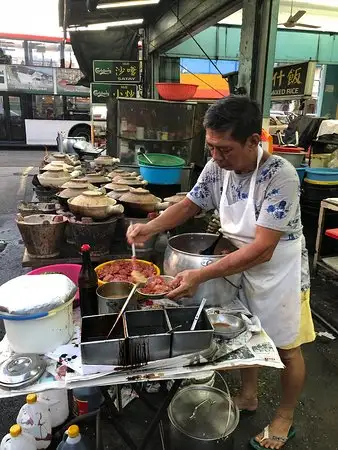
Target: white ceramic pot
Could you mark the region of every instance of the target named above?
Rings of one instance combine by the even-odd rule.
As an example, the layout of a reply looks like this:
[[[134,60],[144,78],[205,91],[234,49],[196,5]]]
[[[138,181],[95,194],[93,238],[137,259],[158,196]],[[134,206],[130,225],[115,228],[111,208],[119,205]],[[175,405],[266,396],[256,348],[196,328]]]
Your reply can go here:
[[[4,324],[8,340],[13,351],[17,353],[27,353],[44,354],[53,351],[59,346],[68,343],[73,336],[74,327],[73,324],[73,298],[64,304],[50,311],[46,317],[34,318],[22,320],[13,320],[14,316],[10,319],[4,318]]]

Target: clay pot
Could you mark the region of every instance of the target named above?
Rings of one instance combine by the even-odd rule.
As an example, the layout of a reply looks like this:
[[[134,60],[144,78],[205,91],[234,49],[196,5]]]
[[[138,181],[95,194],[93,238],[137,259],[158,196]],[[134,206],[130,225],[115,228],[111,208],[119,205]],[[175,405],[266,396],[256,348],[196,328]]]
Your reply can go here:
[[[70,220],[68,226],[71,243],[79,250],[84,242],[89,244],[91,248],[91,254],[94,256],[99,256],[109,254],[113,239],[114,239],[116,226],[119,217],[116,216],[100,222],[94,222],[93,219],[84,216],[81,221]]]
[[[149,183],[141,178],[143,177],[130,177],[126,178],[120,177],[114,177],[114,179],[112,180],[114,184],[121,185],[125,185],[127,184],[128,186],[136,188],[137,187],[144,187]]]
[[[131,188],[130,191],[124,194],[119,198],[119,202],[123,204],[125,208],[125,213],[130,217],[144,217],[150,212],[157,210],[162,200],[152,194],[148,190],[141,188]]]
[[[23,201],[19,203],[18,208],[19,213],[24,217],[26,216],[38,214],[55,214],[58,206],[56,203],[52,202],[23,202]]]
[[[107,176],[112,179],[117,176],[121,176],[126,175],[128,176],[129,172],[126,171],[122,169],[115,169],[109,173],[108,174]],[[134,172],[135,174],[137,173],[135,172]]]
[[[188,193],[189,192],[178,192],[173,196],[165,198],[164,201],[169,203],[170,205],[171,206],[178,203],[184,199]]]
[[[110,189],[110,184],[108,184],[104,186],[107,191],[108,191],[107,196],[110,198],[117,200],[124,194],[130,191],[128,186],[124,186],[113,188],[115,189]]]
[[[82,216],[89,217],[100,220],[103,220],[115,214],[115,215],[122,214],[124,209],[121,205],[116,205],[116,200],[112,199],[108,197],[98,190],[89,190],[84,192],[78,196],[67,201],[70,211],[74,214],[78,216]]]
[[[50,163],[54,161],[57,161],[65,163],[71,165],[76,165],[80,164],[79,160],[78,159],[75,155],[70,156],[70,155],[62,153],[54,153],[50,155],[48,154],[44,159],[44,160],[46,163]]]
[[[96,186],[100,186],[109,182],[110,180],[108,177],[104,176],[100,173],[89,173],[85,175],[85,177],[89,183],[90,183]]]
[[[56,167],[62,168],[63,170],[68,171],[72,171],[74,170],[74,166],[63,162],[64,161],[53,161],[49,163],[40,170],[43,172],[45,172],[51,169],[51,168],[53,169]]]
[[[45,187],[59,188],[65,183],[70,180],[71,176],[70,176],[69,172],[65,171],[62,167],[54,166],[56,167],[52,167],[44,173],[37,175],[37,177],[41,185]]]
[[[66,217],[50,214],[42,214],[38,215],[31,215],[23,218],[21,214],[17,216],[16,222],[29,255],[34,258],[52,258],[58,256],[60,253],[60,248],[64,238],[64,234],[67,221]]]
[[[61,205],[64,206],[68,207],[68,202],[67,204],[68,199],[76,197],[83,193],[84,191],[98,189],[91,185],[87,182],[78,183],[74,183],[68,182],[69,187],[65,189],[64,189],[57,194],[57,197]]]
[[[87,186],[91,186],[91,185],[85,177],[81,177],[83,178],[73,178],[65,183],[61,186],[62,189],[71,188],[76,188],[80,185],[87,184]]]
[[[95,164],[98,166],[112,166],[116,163],[119,162],[119,159],[109,156],[102,156],[102,155],[95,159],[94,160]]]
[[[117,189],[126,189],[126,192],[130,190],[130,186],[129,186],[126,184],[109,183],[104,186],[104,187],[108,192]]]

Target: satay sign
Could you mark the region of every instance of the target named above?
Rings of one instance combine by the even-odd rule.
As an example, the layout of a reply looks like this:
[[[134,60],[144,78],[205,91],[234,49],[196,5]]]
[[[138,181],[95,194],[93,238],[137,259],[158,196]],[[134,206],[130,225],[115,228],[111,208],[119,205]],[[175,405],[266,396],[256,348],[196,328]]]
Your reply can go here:
[[[124,83],[140,83],[140,66],[139,61],[123,61],[101,60],[93,60],[93,76],[94,82]]]
[[[312,61],[291,65],[275,67],[273,74],[272,91],[271,96],[274,98],[290,98],[298,97],[296,98],[311,96],[312,92],[316,63]]]

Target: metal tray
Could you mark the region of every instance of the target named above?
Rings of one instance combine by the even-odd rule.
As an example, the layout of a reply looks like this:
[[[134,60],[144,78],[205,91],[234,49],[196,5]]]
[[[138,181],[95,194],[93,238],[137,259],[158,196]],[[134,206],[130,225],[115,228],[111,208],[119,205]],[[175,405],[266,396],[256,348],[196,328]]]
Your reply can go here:
[[[170,346],[171,342],[170,327],[166,311],[164,310],[148,310],[143,311],[129,311],[125,313],[126,327],[126,333],[130,364],[137,364],[144,363],[155,360],[165,359],[170,357]]]
[[[171,357],[198,352],[209,348],[212,342],[213,336],[213,326],[212,326],[205,310],[203,310],[194,331],[190,331],[190,328],[196,315],[198,308],[196,307],[187,307],[185,308],[171,308],[166,310],[170,322],[171,328],[175,330],[172,332],[171,353]]]
[[[87,316],[82,318],[82,322],[81,341],[80,346],[82,358],[82,363],[90,365],[120,365],[123,361],[125,349],[124,318],[119,321],[114,330],[111,337],[107,341],[106,338],[117,317],[117,314],[105,314],[103,315]]]

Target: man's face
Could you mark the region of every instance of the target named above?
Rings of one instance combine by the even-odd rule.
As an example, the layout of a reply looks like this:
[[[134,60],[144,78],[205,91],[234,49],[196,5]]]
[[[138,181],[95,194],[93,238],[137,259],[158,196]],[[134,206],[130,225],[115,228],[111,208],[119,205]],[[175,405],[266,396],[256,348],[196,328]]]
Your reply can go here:
[[[246,169],[251,162],[256,153],[253,154],[257,148],[259,140],[259,135],[254,135],[247,139],[246,143],[243,144],[235,140],[231,137],[231,132],[216,131],[206,128],[206,140],[211,156],[221,169],[240,171]]]

